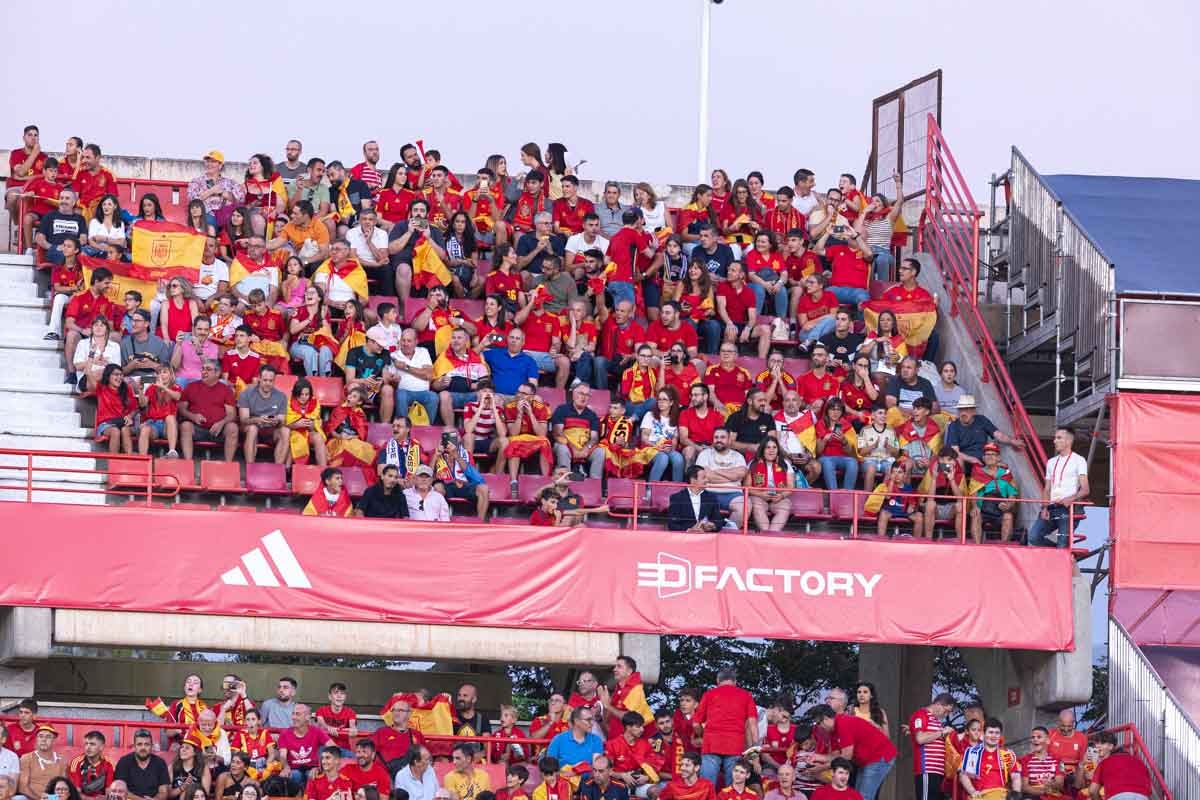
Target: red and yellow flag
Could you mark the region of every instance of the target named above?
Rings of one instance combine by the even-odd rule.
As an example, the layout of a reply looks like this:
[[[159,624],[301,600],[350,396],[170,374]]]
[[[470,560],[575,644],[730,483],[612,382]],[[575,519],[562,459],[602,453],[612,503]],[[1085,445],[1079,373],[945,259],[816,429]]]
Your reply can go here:
[[[380,711],[380,715],[388,727],[392,725],[392,706],[399,700],[410,702],[413,711],[409,725],[423,734],[432,735],[453,735],[456,717],[450,695],[445,693],[438,694],[429,701],[423,702],[418,695],[411,693],[397,693],[392,696]]]
[[[79,256],[86,284],[90,284],[92,270],[101,267],[109,269],[115,277],[108,293],[109,298],[119,305],[123,304],[124,294],[132,289],[141,293],[143,308],[148,308],[157,291],[158,281],[178,277],[185,278],[194,283],[199,280],[199,267],[202,261],[205,243],[204,235],[186,226],[166,221],[143,221],[132,227],[131,262],[125,262],[95,258],[84,255]]]
[[[861,306],[867,327],[871,330],[877,330],[879,312],[890,309],[896,316],[899,331],[909,348],[922,348],[917,352],[923,352],[923,346],[933,330],[937,320],[937,305],[931,300],[917,300],[897,302],[890,302],[880,299],[865,301]]]
[[[448,286],[452,279],[449,270],[433,248],[427,238],[423,237],[421,242],[414,247],[412,268],[413,276],[413,286],[419,288],[427,288],[435,285]]]

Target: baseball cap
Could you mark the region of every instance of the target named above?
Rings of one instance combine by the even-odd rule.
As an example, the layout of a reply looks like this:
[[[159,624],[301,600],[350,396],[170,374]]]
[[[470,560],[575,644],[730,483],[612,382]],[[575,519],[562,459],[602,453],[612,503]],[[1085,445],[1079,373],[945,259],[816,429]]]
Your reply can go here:
[[[214,149],[207,152],[203,155],[202,159],[211,159],[219,162],[223,164],[225,160],[225,158],[222,152]]]
[[[992,452],[993,453],[1000,453],[1000,446],[994,442],[989,442],[984,445],[983,450],[984,453]]]
[[[421,465],[416,468],[414,474],[419,476],[423,475],[431,477],[433,476],[433,472],[432,468],[427,465]]]
[[[37,726],[35,730],[36,733],[46,732],[51,734],[56,737],[58,736],[58,732],[51,724],[43,723]]]
[[[957,405],[957,409],[969,408],[973,409],[977,407],[975,396],[968,394],[963,394],[959,399]]]

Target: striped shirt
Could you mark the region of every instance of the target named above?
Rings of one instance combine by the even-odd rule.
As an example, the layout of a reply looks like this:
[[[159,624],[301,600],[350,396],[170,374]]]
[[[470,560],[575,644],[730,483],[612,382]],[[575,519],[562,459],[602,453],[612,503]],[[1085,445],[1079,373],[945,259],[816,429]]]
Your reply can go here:
[[[465,406],[464,413],[466,420],[475,419],[475,435],[477,440],[490,438],[495,434],[497,419],[495,406],[487,411],[482,413],[477,402],[470,402]]]
[[[1033,787],[1044,787],[1049,785],[1054,781],[1055,777],[1064,774],[1061,762],[1048,754],[1038,755],[1034,753],[1029,753],[1020,759],[1023,784]],[[1055,800],[1064,796],[1060,793],[1054,792],[1048,792],[1040,795],[1047,800]]]
[[[916,737],[918,733],[941,733],[943,723],[926,708],[921,708],[912,714],[908,722],[911,733],[914,775],[920,775],[926,773],[944,774],[945,766],[945,739],[941,736],[930,742],[921,745]]]

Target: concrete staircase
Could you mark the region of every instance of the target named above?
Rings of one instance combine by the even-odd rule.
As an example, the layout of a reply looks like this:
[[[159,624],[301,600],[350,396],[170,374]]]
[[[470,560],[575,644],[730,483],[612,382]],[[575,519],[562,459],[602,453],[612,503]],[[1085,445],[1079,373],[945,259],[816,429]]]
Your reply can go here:
[[[45,450],[87,453],[93,450],[91,429],[83,426],[72,387],[64,382],[65,368],[61,342],[47,340],[48,302],[40,296],[32,257],[0,252],[0,384],[0,449]],[[68,457],[34,457],[34,501],[80,504],[104,504],[104,494],[77,493],[82,489],[99,489],[103,476],[55,470],[96,470],[96,459]],[[0,453],[0,500],[26,500],[27,457]]]

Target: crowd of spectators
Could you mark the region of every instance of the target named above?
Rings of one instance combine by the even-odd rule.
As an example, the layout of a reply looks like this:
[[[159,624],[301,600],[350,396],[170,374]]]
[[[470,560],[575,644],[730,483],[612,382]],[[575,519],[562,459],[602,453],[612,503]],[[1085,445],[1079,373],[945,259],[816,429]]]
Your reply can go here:
[[[39,719],[36,700],[21,702],[16,723],[0,727],[0,800],[53,797],[57,800],[205,800],[210,797],[255,800],[268,796],[302,796],[315,800],[624,800],[634,797],[667,800],[874,800],[898,758],[897,742],[905,739],[912,756],[914,795],[917,799],[1026,797],[1068,800],[1096,797],[1148,800],[1150,775],[1140,760],[1119,750],[1111,734],[1101,734],[1092,747],[1069,709],[1060,713],[1054,728],[1033,727],[1021,758],[1005,745],[1005,728],[976,702],[964,703],[959,727],[950,724],[960,704],[944,692],[896,726],[883,711],[872,684],[860,681],[851,700],[843,689],[829,689],[822,702],[801,711],[790,701],[772,698],[759,702],[738,684],[735,670],[721,669],[715,686],[705,691],[683,686],[668,705],[651,710],[635,660],[621,655],[613,666],[611,682],[601,683],[592,671],[580,672],[573,693],[551,693],[543,712],[523,726],[513,705],[500,705],[498,725],[479,709],[477,687],[464,683],[457,691],[441,735],[433,736],[416,715],[436,700],[428,691],[393,695],[383,710],[383,724],[374,728],[349,706],[347,685],[330,684],[327,704],[315,709],[296,700],[297,680],[281,676],[274,695],[256,706],[237,674],[223,677],[221,698],[205,703],[201,677],[188,675],[182,698],[157,710],[171,724],[169,741],[140,728],[114,765],[101,730],[84,733],[82,751],[69,760],[56,749],[58,731],[52,719]],[[505,785],[493,785],[487,763],[501,766]]]
[[[939,362],[936,326],[918,340],[909,335],[912,303],[936,310],[936,299],[918,283],[922,263],[913,257],[897,258],[900,199],[862,193],[849,173],[822,193],[808,168],[771,193],[759,171],[734,180],[718,168],[680,209],[668,209],[650,184],[637,183],[629,205],[611,181],[596,200],[585,198],[559,144],[521,148],[522,173],[510,175],[505,157],[492,155],[465,189],[436,152],[405,144],[391,169],[381,169],[379,143],[368,141],[357,164],[303,157],[300,141],[288,141],[282,161],[255,153],[241,182],[223,174],[224,154],[206,152],[203,173],[187,184],[188,224],[208,238],[198,280],[170,279],[151,300],[131,291],[114,301],[110,269],[92,268],[85,287],[80,253],[116,260],[127,256],[126,234],[162,214],[154,194],[141,195],[136,214],[121,209],[98,147],[72,138],[61,161],[41,152],[36,125],[10,157],[9,206],[23,200],[39,261],[53,265],[50,338],[64,338],[69,381],[97,398],[96,438],[111,451],[191,458],[198,442],[226,459],[256,460],[261,444],[277,464],[311,463],[330,468],[308,508],[312,513],[447,519],[448,505],[428,498],[427,478],[437,493],[486,515],[490,498],[483,471],[507,475],[513,500],[523,471],[548,477],[532,521],[550,525],[581,516],[564,481],[549,482],[555,468],[577,479],[629,478],[690,484],[673,503],[672,528],[706,530],[747,519],[761,531],[785,528],[794,487],[872,491],[879,532],[933,538],[940,522],[964,525],[979,542],[986,527],[1012,539],[1018,490],[999,448],[1025,446],[980,413],[954,362]],[[1073,459],[1064,468],[1066,490],[1046,500],[1038,543],[1066,545],[1064,512],[1070,502],[1086,496],[1086,468]],[[311,379],[335,375],[345,380],[342,403],[322,410]],[[378,451],[366,441],[371,420],[410,422]],[[341,486],[344,469],[362,469],[372,495],[353,504]],[[431,453],[415,444],[410,427],[441,423],[448,433]],[[547,403],[540,386],[567,392],[561,405]],[[280,374],[292,379],[289,396],[273,386]],[[862,312],[875,289],[871,327]]]

